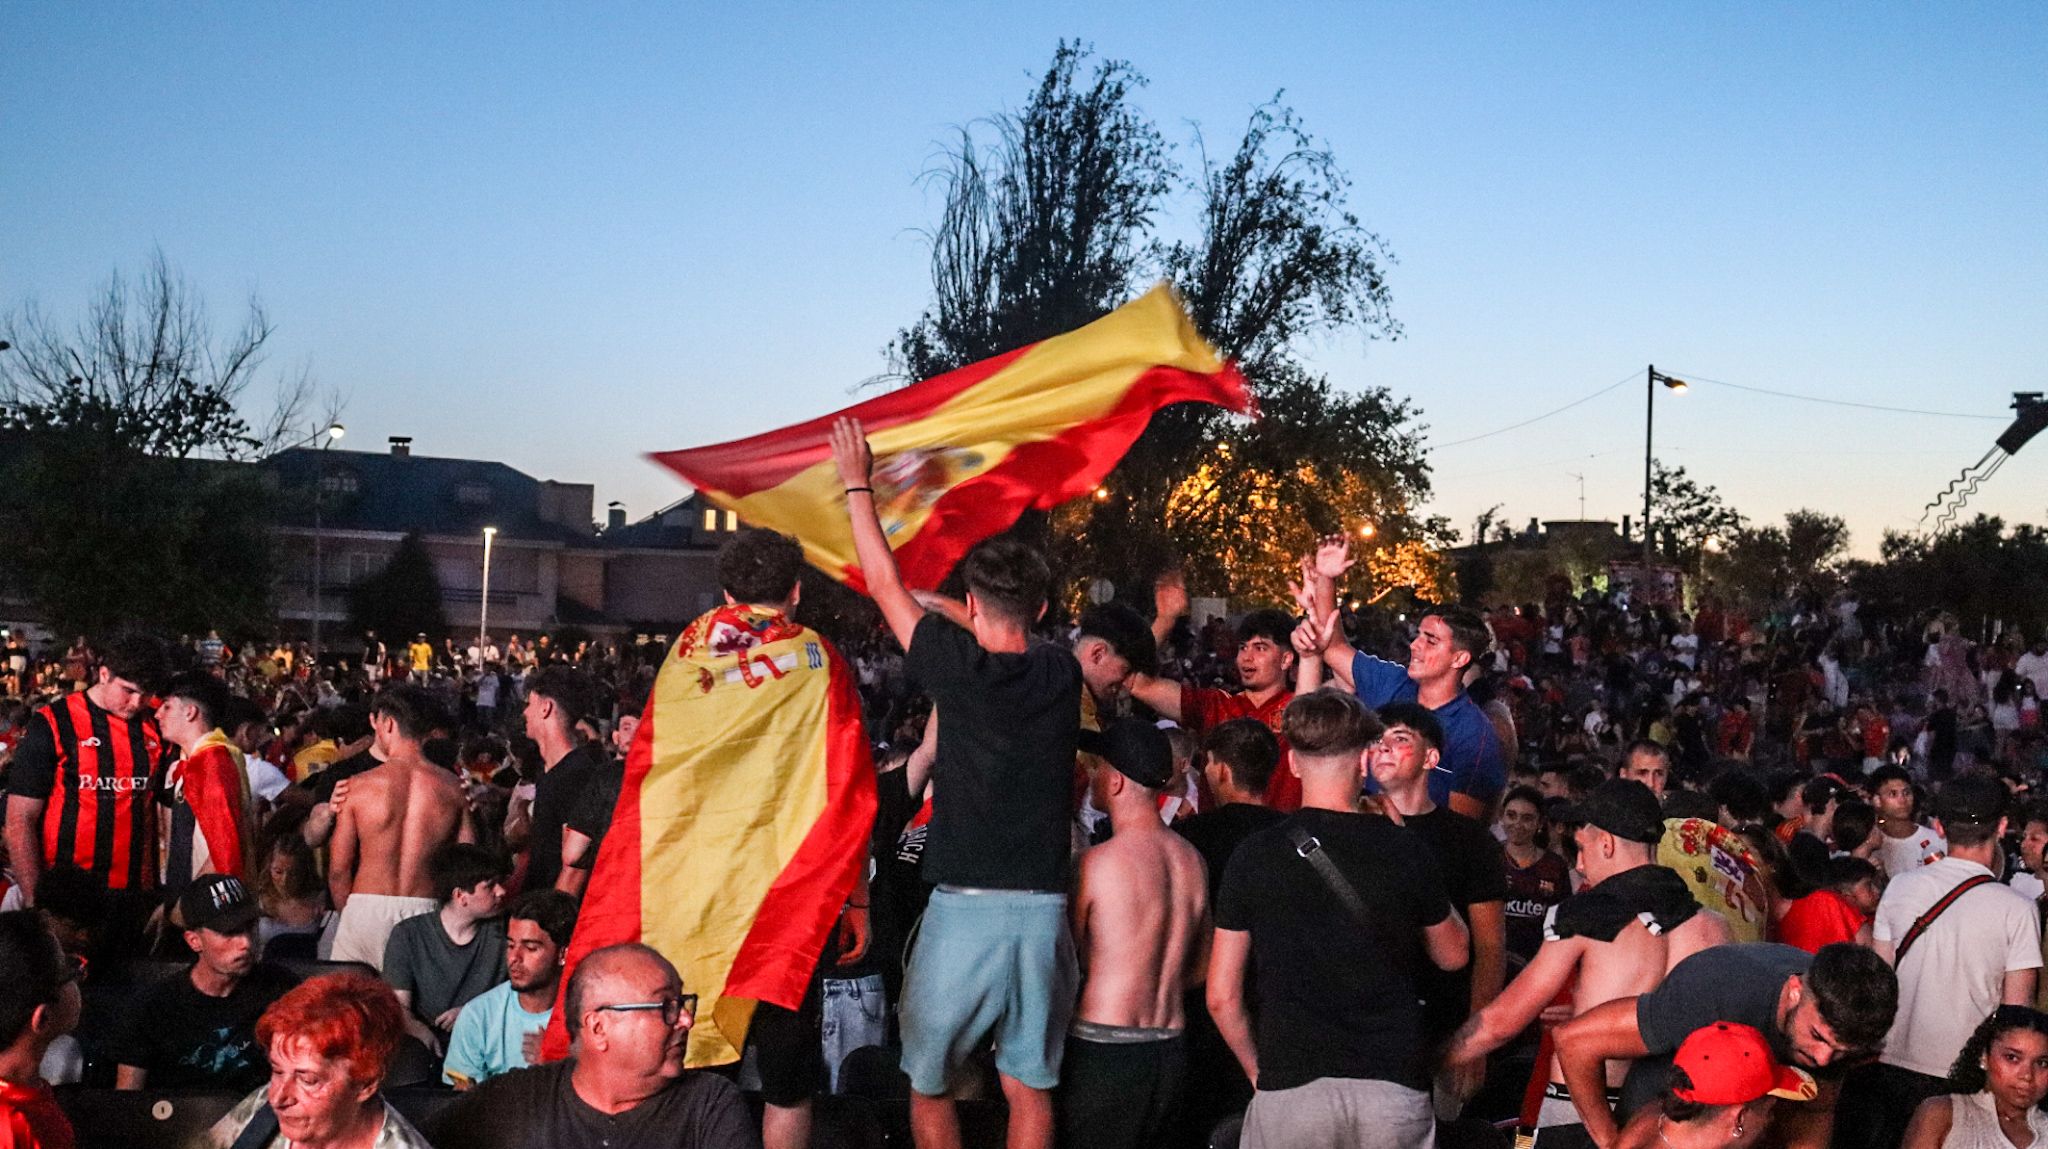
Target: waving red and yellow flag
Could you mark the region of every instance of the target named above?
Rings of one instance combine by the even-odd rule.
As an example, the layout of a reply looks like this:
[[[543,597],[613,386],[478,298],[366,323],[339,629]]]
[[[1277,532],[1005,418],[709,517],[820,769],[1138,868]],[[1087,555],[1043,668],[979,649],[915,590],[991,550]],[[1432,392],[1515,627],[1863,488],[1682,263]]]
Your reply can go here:
[[[876,805],[875,782],[855,682],[846,662],[823,637],[768,608],[728,605],[705,615],[688,626],[659,671],[629,755],[611,828],[602,842],[571,944],[563,986],[581,958],[604,946],[635,940],[650,945],[676,964],[687,992],[701,995],[686,1061],[693,1068],[737,1061],[756,1002],[796,1009],[865,857]],[[545,1043],[550,1058],[567,1053],[566,1011],[557,1008]]]
[[[874,453],[875,505],[908,586],[934,588],[975,543],[1010,526],[1026,508],[1048,509],[1092,490],[1107,476],[1159,409],[1179,402],[1206,402],[1248,414],[1254,406],[1243,377],[1202,339],[1169,288],[1162,287],[1082,328],[795,426],[738,441],[651,456],[693,484],[705,500],[749,522],[792,535],[802,542],[809,561],[837,579],[862,586],[843,497],[826,439],[831,425],[842,414],[861,419]]]

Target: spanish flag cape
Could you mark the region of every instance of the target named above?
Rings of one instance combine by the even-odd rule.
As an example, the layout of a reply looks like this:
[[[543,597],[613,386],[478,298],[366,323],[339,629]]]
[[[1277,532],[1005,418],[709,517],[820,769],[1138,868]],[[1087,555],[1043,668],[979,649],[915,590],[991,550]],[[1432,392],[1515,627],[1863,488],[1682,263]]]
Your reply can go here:
[[[651,456],[689,481],[705,501],[757,526],[796,536],[813,566],[858,589],[863,589],[840,481],[831,458],[827,435],[837,417],[853,416],[863,423],[876,459],[872,481],[876,509],[907,586],[933,589],[974,544],[1011,526],[1026,508],[1046,510],[1096,489],[1160,409],[1180,402],[1203,402],[1250,414],[1254,405],[1242,375],[1204,342],[1169,287],[1162,286],[1085,327],[919,383],[817,419],[753,438]]]
[[[190,755],[182,756],[169,767],[166,782],[175,800],[190,808],[193,824],[189,874],[172,876],[183,882],[211,872],[232,876],[245,882],[253,882],[256,866],[253,804],[243,755],[239,748],[218,729],[203,737]]]
[[[597,858],[568,954],[563,986],[584,956],[606,945],[640,941],[663,953],[681,972],[685,992],[700,995],[686,1062],[694,1068],[737,1061],[756,1002],[798,1008],[840,910],[864,863],[876,804],[875,782],[855,681],[846,661],[823,637],[769,608],[727,605],[690,623],[659,671],[629,754],[620,795]],[[569,1020],[559,1002],[545,1040],[548,1057],[567,1053]]]

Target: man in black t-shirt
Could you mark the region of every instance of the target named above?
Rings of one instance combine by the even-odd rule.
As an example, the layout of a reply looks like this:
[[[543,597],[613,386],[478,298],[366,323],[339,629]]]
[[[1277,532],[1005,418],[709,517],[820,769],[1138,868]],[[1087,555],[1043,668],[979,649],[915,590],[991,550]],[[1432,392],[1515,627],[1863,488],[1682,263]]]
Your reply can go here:
[[[1042,557],[1014,539],[999,537],[980,544],[961,563],[968,595],[965,605],[947,608],[954,618],[927,616],[905,587],[875,508],[871,452],[857,421],[841,418],[831,435],[834,460],[845,489],[861,575],[891,632],[906,649],[905,674],[934,699],[940,730],[933,776],[933,812],[923,858],[924,878],[935,885],[907,970],[901,1013],[904,1069],[911,1079],[913,1133],[920,1147],[959,1143],[957,1115],[948,1093],[967,1054],[992,1033],[1009,1112],[1009,1145],[1050,1146],[1053,1126],[1051,1091],[1057,1086],[1065,1032],[1072,1013],[1079,975],[1065,910],[1073,772],[1078,742],[1083,674],[1070,651],[1031,641],[1030,628],[1043,614],[1051,576]]]
[[[228,875],[209,875],[198,880],[179,898],[178,913],[186,941],[198,957],[190,969],[144,990],[128,1012],[127,1029],[114,1048],[118,1089],[213,1088],[243,1092],[262,1084],[269,1074],[266,1054],[255,1042],[255,1024],[263,1012],[297,982],[282,969],[258,962],[255,932],[261,910],[241,881]]]
[[[1897,1011],[1898,982],[1890,966],[1871,950],[1844,942],[1824,947],[1815,955],[1777,942],[1721,945],[1697,953],[1675,966],[1657,989],[1642,996],[1612,1000],[1578,1016],[1555,1031],[1559,1062],[1587,1131],[1596,1144],[1612,1144],[1618,1127],[1604,1096],[1604,1064],[1609,1061],[1633,1060],[1623,1092],[1621,1120],[1655,1094],[1671,1055],[1690,1032],[1715,1021],[1739,1022],[1760,1030],[1781,1063],[1814,1072],[1822,1084],[1814,1100],[1781,1109],[1777,1123],[1783,1145],[1816,1148],[1828,1145],[1843,1071],[1880,1053]]]
[[[575,968],[563,1004],[576,1045],[572,1058],[542,1066],[514,1070],[486,1081],[441,1112],[428,1130],[438,1149],[751,1149],[761,1143],[739,1092],[727,1079],[708,1071],[683,1069],[684,1052],[697,1003],[671,963],[646,945],[626,944],[595,950]]]
[[[554,888],[581,898],[609,827],[623,786],[625,761],[635,738],[647,702],[644,693],[624,701],[610,738],[612,753],[597,768],[564,825],[562,866]]]
[[[1238,845],[1253,833],[1283,821],[1285,816],[1265,803],[1267,788],[1281,760],[1279,740],[1260,719],[1238,718],[1216,725],[1203,740],[1203,775],[1216,801],[1210,808],[1176,824],[1174,828],[1196,848],[1206,862],[1211,903],[1220,891],[1227,864]]]
[[[1442,1042],[1472,1013],[1482,1009],[1500,993],[1505,977],[1505,903],[1508,892],[1502,848],[1485,825],[1431,802],[1427,789],[1431,772],[1441,769],[1443,730],[1435,714],[1417,703],[1393,702],[1377,710],[1385,730],[1368,755],[1369,772],[1388,802],[1402,815],[1403,824],[1423,840],[1436,865],[1451,903],[1464,914],[1471,940],[1471,960],[1464,968],[1453,972],[1421,968],[1425,1037],[1432,1047]]]
[[[1204,777],[1216,801],[1210,808],[1173,826],[1202,856],[1206,865],[1210,905],[1214,908],[1230,860],[1241,843],[1254,834],[1284,821],[1287,816],[1265,804],[1266,789],[1282,759],[1278,739],[1260,718],[1238,718],[1211,728],[1202,743]],[[1205,1139],[1209,1129],[1228,1115],[1242,1111],[1253,1095],[1249,1081],[1208,1013],[1205,987],[1196,984],[1187,991],[1188,1085],[1182,1105],[1180,1141],[1193,1143]]]
[[[1367,1149],[1401,1149],[1428,1142],[1434,1127],[1428,1059],[1416,978],[1419,955],[1441,970],[1459,969],[1469,961],[1468,931],[1447,897],[1439,872],[1419,836],[1377,815],[1358,813],[1359,780],[1369,749],[1382,734],[1378,719],[1348,692],[1319,691],[1294,698],[1284,714],[1284,733],[1303,792],[1303,808],[1284,822],[1245,839],[1229,862],[1217,908],[1207,996],[1212,1016],[1257,1089],[1243,1125],[1247,1145],[1344,1145]],[[1255,1027],[1246,1008],[1246,969],[1256,959]]]
[[[563,665],[549,665],[528,678],[524,711],[525,732],[537,745],[543,769],[535,788],[528,842],[528,863],[524,889],[554,888],[561,869],[564,825],[605,764],[601,750],[580,740],[575,724],[595,715],[597,690],[587,675]]]

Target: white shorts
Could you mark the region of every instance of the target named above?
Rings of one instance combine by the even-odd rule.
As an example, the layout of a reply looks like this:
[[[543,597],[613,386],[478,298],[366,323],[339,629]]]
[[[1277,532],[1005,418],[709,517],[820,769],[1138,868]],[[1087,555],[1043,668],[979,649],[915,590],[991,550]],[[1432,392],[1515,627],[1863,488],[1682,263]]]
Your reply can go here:
[[[357,893],[351,895],[339,916],[329,960],[360,962],[371,966],[381,973],[386,945],[395,926],[404,919],[439,910],[439,903],[433,899]]]

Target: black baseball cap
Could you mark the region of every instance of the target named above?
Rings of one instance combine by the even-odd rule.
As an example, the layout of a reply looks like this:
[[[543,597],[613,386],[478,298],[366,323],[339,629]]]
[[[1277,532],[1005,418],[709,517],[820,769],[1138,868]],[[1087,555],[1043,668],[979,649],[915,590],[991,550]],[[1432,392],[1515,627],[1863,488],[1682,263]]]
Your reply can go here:
[[[1654,793],[1644,784],[1635,780],[1618,778],[1604,781],[1582,800],[1563,810],[1561,821],[1591,825],[1623,839],[1653,845],[1660,841],[1664,831],[1663,811]]]
[[[1947,824],[1995,825],[2010,804],[2010,792],[2003,781],[1989,774],[1967,774],[1947,781],[1935,796],[1933,804],[1933,817]]]
[[[178,902],[179,917],[186,929],[206,928],[222,934],[242,933],[255,925],[262,915],[261,908],[240,880],[228,875],[213,874],[200,878],[181,895]]]
[[[1121,718],[1113,721],[1100,731],[1081,731],[1079,749],[1100,757],[1132,781],[1151,789],[1162,789],[1172,780],[1173,758],[1171,745],[1164,732],[1151,723],[1135,718]]]

